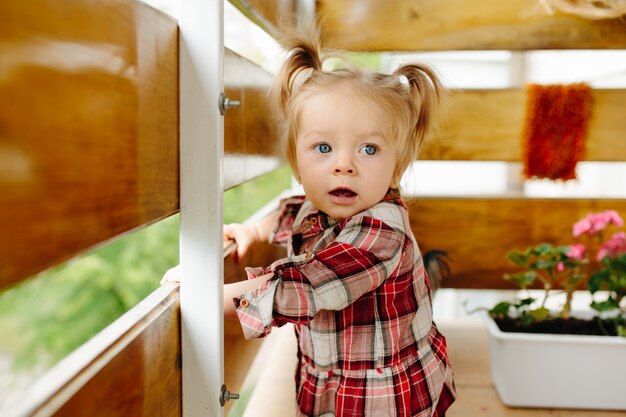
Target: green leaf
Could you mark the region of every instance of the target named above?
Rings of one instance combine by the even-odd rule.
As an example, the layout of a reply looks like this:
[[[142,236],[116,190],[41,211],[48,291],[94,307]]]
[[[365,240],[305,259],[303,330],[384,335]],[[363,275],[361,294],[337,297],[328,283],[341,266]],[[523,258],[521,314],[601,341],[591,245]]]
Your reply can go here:
[[[547,319],[549,316],[549,310],[544,307],[540,307],[540,308],[529,310],[529,314],[533,319],[537,321],[541,321]]]
[[[535,271],[524,271],[526,272],[521,272],[513,274],[504,274],[503,278],[508,281],[514,282],[517,285],[522,289],[526,288],[535,281],[537,275]]]
[[[516,250],[514,250],[507,253],[506,258],[514,264],[521,267],[525,267],[524,268],[528,266],[528,261],[529,257],[528,254],[526,254]]]
[[[607,300],[599,302],[594,301],[591,303],[591,307],[595,310],[599,312],[610,311],[619,308],[619,304],[611,297],[610,296]]]
[[[590,278],[587,285],[589,291],[593,294],[599,290],[600,290],[602,283],[607,280],[610,274],[607,270],[603,270],[598,272],[593,273]]]
[[[489,310],[488,311],[491,316],[504,316],[508,315],[509,310],[512,306],[510,302],[502,301],[497,304]]]
[[[531,297],[527,298],[518,300],[517,306],[521,307],[522,306],[528,306],[535,302],[537,300],[534,298]]]
[[[539,255],[547,255],[555,253],[555,249],[551,244],[547,243],[541,243],[534,247],[535,252]]]
[[[552,259],[538,259],[532,266],[536,269],[548,269],[554,267],[559,261],[560,260]]]

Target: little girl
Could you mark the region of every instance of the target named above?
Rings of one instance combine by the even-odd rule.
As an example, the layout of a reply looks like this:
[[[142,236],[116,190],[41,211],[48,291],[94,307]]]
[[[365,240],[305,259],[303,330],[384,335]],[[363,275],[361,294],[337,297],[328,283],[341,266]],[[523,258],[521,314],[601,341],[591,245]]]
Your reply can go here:
[[[405,65],[389,75],[352,69],[322,70],[318,36],[310,31],[290,36],[287,46],[290,53],[277,78],[273,98],[283,125],[288,158],[295,176],[306,194],[282,200],[278,211],[254,225],[225,225],[224,236],[238,242],[238,256],[242,257],[252,242],[264,240],[288,246],[288,256],[264,268],[247,268],[249,280],[224,286],[225,316],[239,320],[246,338],[264,337],[275,326],[291,323],[295,325],[299,348],[296,377],[298,416],[442,416],[455,399],[453,377],[447,356],[445,340],[432,321],[431,290],[419,249],[411,231],[407,209],[399,193],[400,177],[415,158],[436,114],[442,88],[438,79],[427,66]]]

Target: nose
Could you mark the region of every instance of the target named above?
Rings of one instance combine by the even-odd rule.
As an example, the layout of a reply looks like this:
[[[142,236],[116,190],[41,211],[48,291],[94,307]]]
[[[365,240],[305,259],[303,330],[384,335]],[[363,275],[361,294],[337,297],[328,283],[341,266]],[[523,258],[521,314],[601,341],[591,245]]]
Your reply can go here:
[[[356,172],[352,159],[349,155],[338,155],[335,161],[334,166],[334,174],[336,175],[343,174],[352,175]]]

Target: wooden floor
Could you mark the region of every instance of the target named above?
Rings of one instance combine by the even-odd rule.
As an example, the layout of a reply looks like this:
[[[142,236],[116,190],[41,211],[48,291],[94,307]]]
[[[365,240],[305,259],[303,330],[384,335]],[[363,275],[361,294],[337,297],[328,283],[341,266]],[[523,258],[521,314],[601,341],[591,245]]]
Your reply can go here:
[[[591,411],[581,410],[529,409],[516,409],[507,407],[501,403],[492,384],[488,359],[487,332],[483,322],[475,318],[451,320],[439,323],[439,327],[448,340],[449,354],[455,373],[455,378],[458,395],[457,400],[447,413],[447,417],[473,417],[477,416],[494,417],[608,417],[626,416],[626,412]],[[264,365],[258,376],[258,381],[246,410],[245,417],[291,417],[295,415],[295,403],[293,371],[295,367],[296,349],[295,337],[291,326],[286,326],[273,332],[268,340],[261,358]]]

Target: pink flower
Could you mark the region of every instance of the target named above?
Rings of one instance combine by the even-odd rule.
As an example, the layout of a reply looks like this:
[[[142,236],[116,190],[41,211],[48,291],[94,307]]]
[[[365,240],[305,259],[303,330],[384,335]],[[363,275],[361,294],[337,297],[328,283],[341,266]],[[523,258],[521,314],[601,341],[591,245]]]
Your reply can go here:
[[[618,256],[626,252],[626,233],[622,232],[617,232],[612,235],[610,239],[606,240],[601,246],[598,252],[597,256],[597,260],[601,260],[607,256],[613,258]]]
[[[593,235],[605,229],[608,225],[612,224],[618,227],[624,226],[624,222],[617,212],[613,210],[609,210],[599,213],[590,213],[584,218],[574,224],[573,229],[574,238],[586,233]]]
[[[587,218],[589,217],[585,217],[573,225],[573,236],[576,237],[588,232],[591,228],[591,221]]]
[[[585,256],[586,248],[583,244],[579,243],[575,243],[575,244],[570,245],[569,249],[566,255],[568,258],[573,259],[579,261],[583,260]]]
[[[563,262],[558,262],[556,266],[557,271],[559,272],[563,272],[565,270],[565,266]]]

